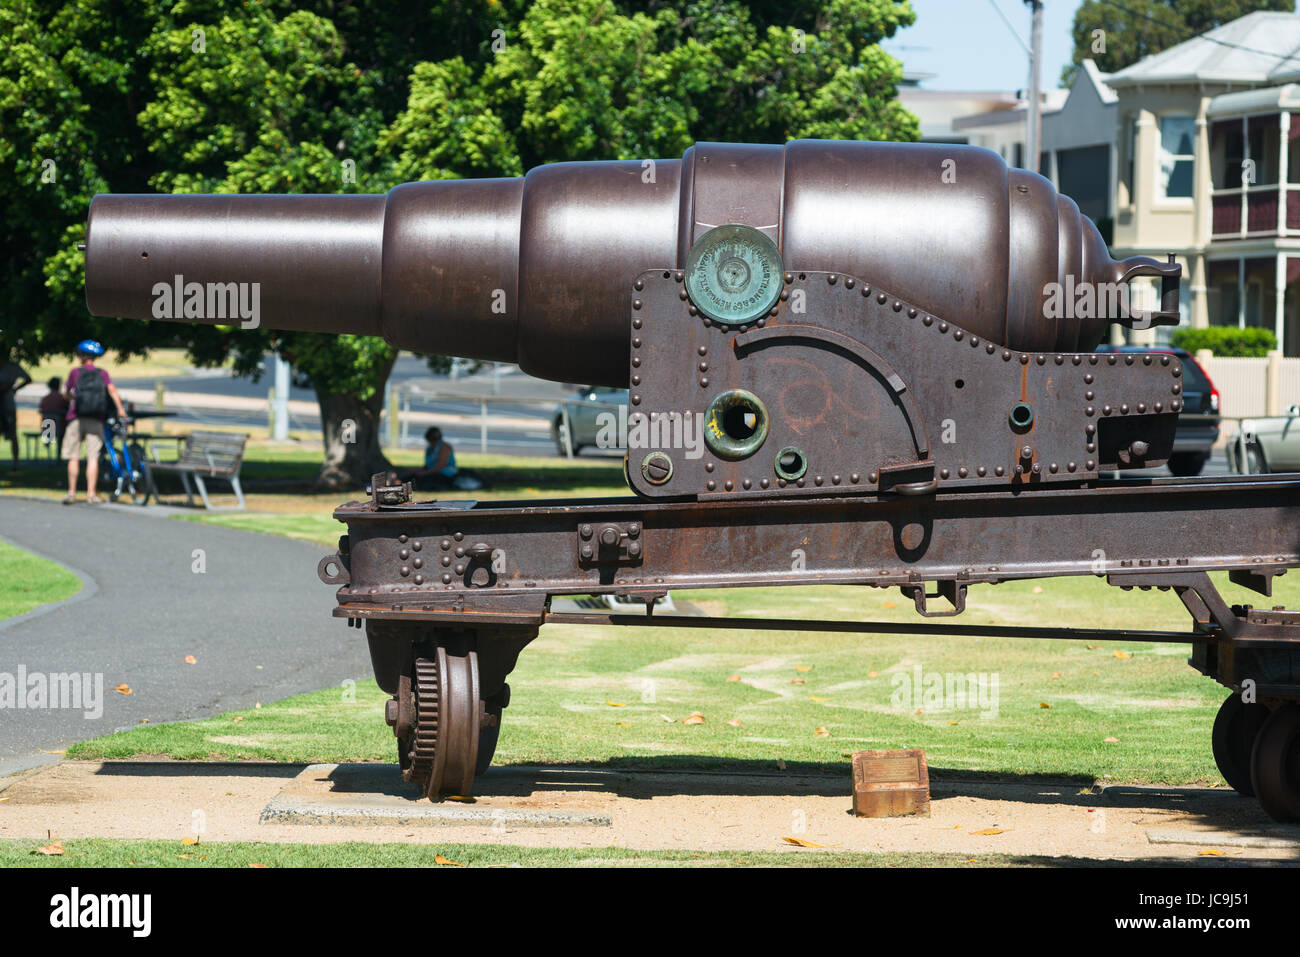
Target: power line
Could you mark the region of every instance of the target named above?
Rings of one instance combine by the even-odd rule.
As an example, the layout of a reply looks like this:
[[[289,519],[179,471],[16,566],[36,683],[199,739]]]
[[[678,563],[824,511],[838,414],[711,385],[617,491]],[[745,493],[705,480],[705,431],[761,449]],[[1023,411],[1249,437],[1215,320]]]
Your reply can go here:
[[[1028,46],[1023,40],[1016,31],[1014,27],[1006,16],[997,4],[995,0],[989,0],[990,4],[1017,41],[1025,51],[1027,53],[1031,52]]]

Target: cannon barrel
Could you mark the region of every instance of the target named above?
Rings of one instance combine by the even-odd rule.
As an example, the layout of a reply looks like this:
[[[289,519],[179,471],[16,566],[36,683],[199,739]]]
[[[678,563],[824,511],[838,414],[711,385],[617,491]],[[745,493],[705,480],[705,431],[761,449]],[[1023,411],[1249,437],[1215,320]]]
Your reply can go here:
[[[1103,295],[1087,308],[1054,316],[1044,306],[1050,282],[1065,290],[1120,285],[1136,275],[1161,276],[1163,295],[1155,323],[1177,321],[1177,266],[1141,258],[1113,261],[1096,227],[1042,176],[1008,166],[991,150],[953,145],[801,140],[780,146],[697,143],[678,160],[559,163],[542,166],[519,178],[431,181],[398,186],[385,195],[99,195],[91,202],[86,239],[86,299],[94,315],[253,325],[274,329],[379,335],[398,347],[420,352],[517,363],[528,373],[559,381],[626,385],[632,280],[643,270],[683,268],[694,240],[714,226],[737,223],[757,228],[778,244],[786,270],[824,270],[855,275],[1001,345],[1020,350],[1092,350],[1113,321],[1133,322]]]

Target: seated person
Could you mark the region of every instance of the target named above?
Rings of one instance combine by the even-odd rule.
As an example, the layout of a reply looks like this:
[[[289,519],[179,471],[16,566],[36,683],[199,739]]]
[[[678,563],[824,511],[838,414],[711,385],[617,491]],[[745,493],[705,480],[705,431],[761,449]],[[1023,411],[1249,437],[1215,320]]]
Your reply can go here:
[[[42,421],[42,433],[46,432],[48,428],[52,428],[52,432],[48,437],[59,449],[62,444],[69,407],[69,400],[61,391],[62,381],[60,377],[54,376],[47,381],[49,392],[39,401],[39,410]],[[53,422],[53,427],[47,427],[46,422]]]
[[[457,467],[453,447],[443,439],[441,429],[435,426],[428,429],[425,434],[427,445],[424,467],[420,469],[404,470],[398,473],[399,480],[411,480],[414,488],[426,491],[449,490],[475,490],[483,487],[483,482],[475,475]]]

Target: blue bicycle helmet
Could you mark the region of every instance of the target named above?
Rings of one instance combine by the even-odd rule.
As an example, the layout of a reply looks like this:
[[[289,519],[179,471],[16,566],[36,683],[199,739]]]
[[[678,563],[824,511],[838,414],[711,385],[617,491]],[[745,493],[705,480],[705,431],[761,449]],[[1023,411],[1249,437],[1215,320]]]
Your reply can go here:
[[[104,347],[97,341],[92,339],[85,339],[78,343],[76,347],[76,353],[97,357],[104,355],[105,351]]]

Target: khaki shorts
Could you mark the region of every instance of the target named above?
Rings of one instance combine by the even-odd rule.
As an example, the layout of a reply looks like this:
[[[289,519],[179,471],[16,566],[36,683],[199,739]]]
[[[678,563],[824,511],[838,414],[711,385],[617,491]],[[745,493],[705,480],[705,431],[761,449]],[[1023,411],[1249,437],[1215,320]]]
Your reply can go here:
[[[67,423],[62,446],[62,457],[67,460],[80,458],[80,448],[83,438],[86,444],[87,461],[97,461],[103,446],[103,436],[104,424],[103,420],[75,418]]]

